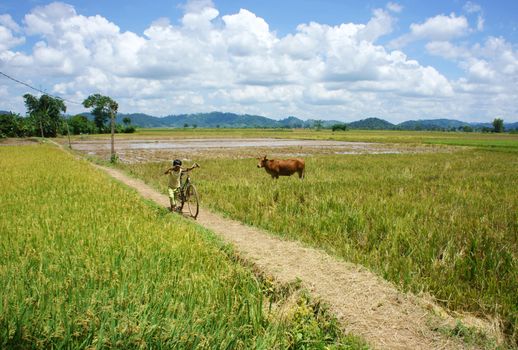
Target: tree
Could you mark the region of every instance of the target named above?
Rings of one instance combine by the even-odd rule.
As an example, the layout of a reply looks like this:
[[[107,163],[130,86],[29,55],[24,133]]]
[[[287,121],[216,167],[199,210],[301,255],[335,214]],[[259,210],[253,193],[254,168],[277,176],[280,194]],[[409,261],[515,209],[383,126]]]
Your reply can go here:
[[[346,131],[347,129],[347,125],[343,123],[339,123],[341,124],[334,124],[332,127],[332,131],[340,131],[338,130]]]
[[[41,137],[55,137],[60,129],[63,121],[61,113],[66,111],[66,107],[63,100],[49,96],[45,94],[38,98],[30,94],[25,94],[24,97],[27,112],[35,125],[39,128]]]
[[[82,103],[85,108],[92,108],[91,112],[94,116],[94,122],[100,133],[106,132],[106,123],[111,116],[113,110],[117,113],[118,106],[116,102],[109,97],[98,94],[94,94],[87,97]]]
[[[503,120],[499,118],[495,118],[492,124],[493,124],[493,131],[496,133],[500,133],[504,132],[504,122]]]
[[[8,113],[4,114],[0,114],[0,138],[11,137],[18,137],[18,132],[19,126],[18,119],[16,115],[12,113]]]
[[[114,143],[115,125],[115,116],[117,112],[118,108],[118,104],[113,100],[109,97],[98,94],[94,94],[87,97],[83,102],[83,106],[86,108],[92,108],[91,112],[94,116],[95,122],[98,128],[104,129],[104,124],[108,117],[112,118],[111,119],[111,161],[114,162],[116,161],[116,156]]]
[[[316,120],[313,125],[316,130],[318,130],[322,129],[323,125],[323,121],[321,120]]]
[[[72,134],[90,134],[95,133],[96,129],[95,123],[89,120],[88,119],[88,118],[83,115],[75,115],[69,119],[68,123]]]
[[[129,126],[131,123],[131,118],[129,117],[124,117],[122,121],[124,122],[122,123],[126,126]]]

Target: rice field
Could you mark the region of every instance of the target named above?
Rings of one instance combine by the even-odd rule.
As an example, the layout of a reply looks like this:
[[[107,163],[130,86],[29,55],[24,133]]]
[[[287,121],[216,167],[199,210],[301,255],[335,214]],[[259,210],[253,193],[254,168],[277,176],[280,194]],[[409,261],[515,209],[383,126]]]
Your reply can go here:
[[[0,348],[32,349],[162,348],[302,349],[313,348],[366,349],[365,343],[352,336],[342,336],[335,321],[301,292],[292,305],[266,280],[256,276],[247,268],[235,262],[231,248],[222,244],[212,234],[181,218],[142,200],[137,194],[93,168],[90,164],[49,145],[0,147],[0,166],[2,170],[0,198],[0,338]]]
[[[326,155],[306,157],[306,179],[302,182],[295,177],[272,180],[263,170],[256,167],[257,159],[195,159],[202,166],[193,177],[202,198],[202,204],[230,217],[290,239],[299,240],[311,246],[322,248],[331,254],[366,266],[405,290],[429,293],[449,309],[499,319],[510,344],[518,345],[518,174],[518,158],[513,150],[496,152],[486,147],[481,149],[463,149],[450,153],[356,155]],[[165,180],[159,173],[168,163],[121,164],[121,166],[161,190],[165,190]]]
[[[193,129],[178,129],[156,128],[154,129],[139,129],[133,134],[119,134],[115,137],[120,140],[143,139],[177,139],[200,138],[268,138],[345,141],[407,144],[420,144],[486,147],[509,150],[518,151],[518,134],[501,133],[457,132],[422,131],[399,131],[377,130],[352,130],[335,132],[325,129],[320,130],[308,129],[205,129],[201,128]],[[104,139],[109,139],[109,135],[77,135],[72,137],[72,141],[84,141]],[[64,138],[63,143],[68,142]]]

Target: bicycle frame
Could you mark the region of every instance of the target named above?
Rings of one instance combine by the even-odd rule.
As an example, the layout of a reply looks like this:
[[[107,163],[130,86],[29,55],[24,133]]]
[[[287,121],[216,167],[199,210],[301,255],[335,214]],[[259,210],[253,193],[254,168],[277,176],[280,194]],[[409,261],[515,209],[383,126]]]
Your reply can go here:
[[[185,180],[182,181],[182,177],[184,177],[183,172],[180,176],[180,191],[181,201],[183,202],[185,199],[185,190],[190,183],[191,183],[189,174],[186,174],[185,176]]]

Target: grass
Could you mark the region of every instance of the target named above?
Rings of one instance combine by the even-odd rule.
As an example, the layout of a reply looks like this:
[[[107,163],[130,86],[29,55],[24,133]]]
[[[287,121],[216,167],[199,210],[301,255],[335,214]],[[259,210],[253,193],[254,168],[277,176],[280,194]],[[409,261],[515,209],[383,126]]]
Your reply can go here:
[[[48,145],[0,147],[0,167],[2,171],[0,199],[0,328],[0,348],[29,349],[65,348],[70,349],[97,348],[283,348],[322,348],[365,349],[366,345],[355,337],[341,335],[337,325],[319,306],[306,297],[301,296],[286,318],[268,310],[272,299],[268,285],[247,268],[235,262],[230,248],[225,246],[210,233],[183,219],[143,201],[137,194],[92,168],[89,164]]]
[[[408,155],[353,155],[308,157],[306,178],[303,182],[293,177],[274,181],[261,169],[256,168],[256,159],[214,159],[197,160],[203,167],[192,176],[202,197],[202,204],[243,222],[260,227],[281,236],[303,241],[309,245],[322,248],[334,255],[367,266],[405,290],[429,292],[449,308],[501,318],[509,344],[518,344],[518,224],[518,159],[514,152],[495,152],[488,149],[472,149],[452,153]],[[158,188],[165,190],[165,179],[159,174],[168,164],[162,163],[123,165],[123,167]]]

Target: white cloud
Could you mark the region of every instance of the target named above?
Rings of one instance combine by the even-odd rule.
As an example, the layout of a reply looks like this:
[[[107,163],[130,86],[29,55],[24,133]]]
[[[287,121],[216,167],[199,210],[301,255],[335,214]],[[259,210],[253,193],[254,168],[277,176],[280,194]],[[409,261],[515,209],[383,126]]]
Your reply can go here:
[[[450,42],[446,41],[434,41],[427,43],[425,47],[428,53],[432,55],[439,56],[448,59],[456,59],[464,57],[469,56],[469,54],[466,49],[462,47],[456,46]]]
[[[400,48],[405,46],[412,42],[420,40],[439,41],[445,41],[467,35],[469,31],[469,25],[467,19],[463,16],[457,16],[453,13],[448,16],[444,15],[439,15],[428,19],[423,23],[412,23],[410,26],[410,32],[390,42],[390,46]]]
[[[212,0],[189,0],[183,5],[181,5],[185,12],[186,13],[192,14],[201,12],[207,8],[215,8],[215,6]]]
[[[392,2],[388,2],[390,3],[387,3],[386,8],[390,11],[395,13],[399,13],[403,10],[403,6],[397,3]]]
[[[478,15],[477,20],[477,30],[479,31],[483,31],[484,29],[484,25],[485,21],[482,15]]]
[[[513,46],[502,38],[490,37],[482,44],[477,44],[470,46],[458,46],[448,42],[434,42],[427,44],[426,48],[430,54],[436,55],[455,62],[466,72],[465,83],[507,84],[512,85],[514,81],[518,81],[518,51],[514,50]]]
[[[485,20],[483,15],[483,11],[482,7],[478,4],[468,1],[463,7],[463,11],[469,15],[477,14],[477,20],[476,18],[477,23],[476,27],[478,31],[482,31],[484,30],[484,26]]]
[[[6,14],[2,14],[4,15],[0,15],[0,52],[4,51],[22,44],[25,42],[25,38],[22,36],[18,36],[14,33],[20,32],[20,28],[17,23],[13,20],[11,16]]]
[[[470,1],[469,1],[463,6],[463,10],[468,13],[474,13],[481,12],[482,10],[481,6],[477,4]]]
[[[393,28],[393,23],[394,21],[390,14],[385,11],[381,9],[375,9],[373,12],[373,16],[364,28],[360,29],[359,33],[359,40],[365,40],[369,42],[375,42],[378,38],[383,36],[392,32]]]
[[[37,85],[52,88],[52,92],[71,100],[80,101],[92,93],[98,92],[109,95],[118,101],[122,112],[144,112],[157,115],[218,110],[274,116],[296,115],[303,118],[326,117],[354,119],[374,115],[394,120],[436,113],[443,116],[454,110],[461,113],[455,100],[459,93],[468,100],[474,86],[494,85],[505,71],[510,77],[517,72],[516,54],[508,43],[496,38],[482,45],[469,48],[454,45],[446,40],[464,35],[468,32],[467,20],[461,16],[437,16],[411,26],[410,41],[423,39],[434,40],[426,45],[427,52],[457,61],[466,74],[464,80],[450,81],[435,68],[423,65],[398,50],[390,51],[376,42],[379,38],[391,33],[394,23],[391,13],[401,11],[400,4],[388,3],[387,10],[375,9],[368,23],[346,23],[334,26],[312,22],[299,25],[294,33],[279,37],[264,19],[245,9],[222,16],[211,1],[191,1],[185,5],[183,17],[175,24],[169,18],[158,18],[142,33],[125,32],[102,16],[82,16],[70,4],[58,3],[37,7],[25,16],[22,29],[9,17],[0,17],[0,26],[15,39],[15,33],[23,32],[36,39],[31,52],[15,51],[15,43],[0,47],[0,67],[26,81],[37,80]],[[20,91],[9,86],[12,100],[22,101]],[[69,105],[68,110],[73,113],[83,111],[82,107]],[[493,87],[485,90],[489,95],[495,91]],[[3,93],[0,105],[6,100]]]
[[[20,32],[20,28],[18,24],[14,21],[10,15],[6,14],[2,14],[1,16],[0,14],[0,25],[14,32]]]

